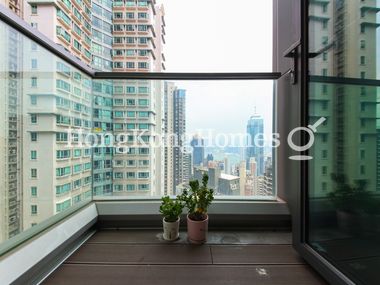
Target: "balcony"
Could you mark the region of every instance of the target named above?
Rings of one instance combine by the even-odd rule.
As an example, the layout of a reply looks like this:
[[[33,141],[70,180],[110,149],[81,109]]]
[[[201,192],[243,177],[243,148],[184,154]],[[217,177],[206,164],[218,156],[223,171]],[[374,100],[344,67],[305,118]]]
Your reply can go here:
[[[0,89],[5,98],[0,114],[1,159],[0,186],[0,284],[130,284],[290,284],[377,285],[380,250],[380,98],[376,41],[378,24],[374,16],[380,10],[371,4],[342,1],[321,1],[275,0],[268,11],[273,11],[273,34],[264,29],[269,25],[260,9],[248,9],[253,1],[248,0],[234,21],[229,5],[224,17],[218,1],[217,13],[206,13],[207,25],[202,24],[203,7],[183,2],[177,8],[182,21],[191,23],[191,31],[206,32],[199,42],[179,26],[176,41],[179,45],[164,56],[161,50],[166,35],[171,46],[172,20],[162,32],[158,25],[149,27],[154,37],[139,38],[139,45],[148,45],[151,53],[141,53],[142,57],[125,57],[128,51],[118,51],[120,68],[115,72],[97,72],[6,11],[0,10],[0,52],[4,54],[0,63]],[[165,242],[162,234],[161,197],[168,195],[174,199],[186,191],[191,180],[201,180],[204,174],[209,175],[208,187],[213,189],[215,199],[208,208],[209,232],[207,241],[201,245],[191,244],[188,238],[186,210],[179,214],[181,219],[179,240]],[[149,9],[150,15],[165,24],[162,8],[155,7],[156,1],[116,1],[123,12]],[[172,71],[175,64],[198,72],[146,72],[164,66]],[[216,59],[217,69],[199,72],[198,65]],[[217,44],[213,43],[214,15],[223,39]],[[72,22],[63,5],[59,15],[66,24]],[[183,55],[175,63],[171,57],[175,50]],[[128,38],[136,50],[138,38]],[[269,59],[273,55],[273,67],[267,69]],[[75,1],[72,6],[83,6],[83,1]],[[244,23],[243,19],[260,21]],[[243,27],[249,27],[250,38]],[[273,52],[268,48],[273,39]],[[263,6],[271,1],[259,1]]]

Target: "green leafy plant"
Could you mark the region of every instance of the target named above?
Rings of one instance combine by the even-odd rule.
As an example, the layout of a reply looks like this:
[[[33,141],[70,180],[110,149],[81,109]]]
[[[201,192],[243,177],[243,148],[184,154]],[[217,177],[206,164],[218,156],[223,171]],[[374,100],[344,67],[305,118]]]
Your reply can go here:
[[[198,180],[194,180],[189,182],[190,189],[185,189],[182,194],[178,196],[179,200],[183,201],[188,210],[189,218],[196,221],[201,221],[207,219],[207,210],[214,198],[214,190],[207,188],[208,180],[208,175],[204,173],[202,180],[202,185],[200,185]]]
[[[175,222],[182,213],[184,206],[182,201],[178,200],[171,199],[169,196],[164,196],[166,197],[162,197],[162,203],[160,207],[159,211],[163,216],[165,221],[168,222]]]

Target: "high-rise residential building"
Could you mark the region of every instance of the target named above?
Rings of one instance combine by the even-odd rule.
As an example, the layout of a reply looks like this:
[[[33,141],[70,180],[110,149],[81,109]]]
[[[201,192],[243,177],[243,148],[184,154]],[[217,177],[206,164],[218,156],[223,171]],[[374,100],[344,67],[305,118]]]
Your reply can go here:
[[[160,71],[165,69],[163,50],[165,27],[163,6],[157,6],[154,0],[144,1],[139,0],[113,1],[93,1],[91,11],[87,1],[74,1],[66,0],[55,5],[53,1],[51,3],[31,1],[25,14],[27,20],[35,27],[83,61],[99,71],[112,71],[138,72]],[[163,87],[160,81],[100,81],[93,80],[93,132],[98,134],[99,139],[109,133],[115,134],[128,133],[127,139],[128,151],[117,149],[115,155],[113,149],[106,146],[93,148],[93,170],[94,180],[93,189],[95,195],[110,194],[114,192],[122,192],[134,195],[160,195],[163,188],[164,151],[162,147],[150,147],[149,142],[155,141],[163,132]],[[143,132],[144,145],[138,145],[137,137]],[[89,43],[91,47],[91,53],[86,52]],[[48,24],[41,26],[41,21]]]
[[[21,18],[23,18],[24,1],[22,0],[0,0],[0,4],[8,8],[12,11],[18,16]]]
[[[192,176],[193,165],[192,164],[192,154],[188,151],[183,154],[183,180],[186,185],[190,180]]]
[[[185,163],[185,146],[186,122],[186,91],[182,89],[177,89],[174,91],[173,106],[173,123],[174,125],[173,130],[176,137],[177,143],[174,147],[173,152],[173,169],[174,167],[173,176],[174,187],[189,180],[185,181],[185,177],[189,174],[184,172],[189,170],[187,168],[186,171],[184,167]]]
[[[73,205],[91,197],[91,183],[92,179],[91,170],[91,148],[81,144],[87,133],[91,132],[92,124],[92,93],[91,78],[68,65],[57,57],[48,56],[48,51],[30,41],[24,41],[23,74],[23,102],[22,106],[23,120],[23,161],[22,165],[23,179],[23,225],[24,229],[28,228],[59,212],[63,211]]]
[[[274,195],[273,190],[273,184],[272,161],[271,157],[268,157],[265,162],[265,169],[263,177],[259,178],[261,179],[259,180],[263,182],[258,186],[257,196],[272,196]]]
[[[22,128],[22,111],[21,107],[22,97],[22,83],[21,79],[22,63],[22,49],[20,49],[21,37],[17,32],[2,25],[0,33],[3,36],[0,42],[0,51],[4,56],[0,61],[0,70],[3,72],[0,80],[0,94],[3,94],[2,99],[3,104],[0,105],[0,147],[2,159],[0,161],[0,242],[14,236],[22,231],[22,162],[22,143],[23,139]]]
[[[90,0],[72,0],[57,1],[49,0],[45,1],[35,0],[29,0],[24,8],[24,19],[34,27],[58,44],[60,45],[76,57],[85,63],[90,65],[92,60],[91,47],[92,39],[92,21],[91,17],[92,13],[91,2]]]
[[[173,180],[173,173],[174,169],[173,164],[174,160],[173,147],[175,141],[174,132],[174,111],[173,104],[174,94],[176,87],[174,83],[170,82],[165,82],[164,85],[164,132],[165,136],[164,155],[164,195],[173,195],[175,187]]]
[[[190,178],[191,174],[191,155],[186,152],[185,146],[186,122],[186,91],[182,89],[178,89],[172,82],[165,82],[164,111],[164,131],[166,136],[165,157],[164,176],[166,193],[171,195],[176,194],[176,190],[178,185],[188,182]]]
[[[260,144],[262,144],[262,136],[264,132],[264,122],[263,118],[259,115],[255,114],[256,115],[251,116],[247,124],[247,129],[248,141],[246,151],[246,155],[247,167],[251,171],[249,162],[251,158],[254,157],[257,164],[256,175],[259,176],[263,175],[264,171],[264,146]]]
[[[311,174],[310,186],[313,191],[309,194],[314,197],[322,197],[334,190],[335,183],[331,178],[331,174],[343,175],[347,178],[347,182],[351,184],[358,180],[366,180],[368,189],[375,189],[376,184],[380,185],[380,166],[375,162],[380,155],[380,151],[377,133],[377,87],[366,85],[365,80],[378,78],[377,55],[378,14],[377,1],[373,0],[366,1],[311,1],[310,6],[310,50],[316,51],[316,55],[310,62],[310,73],[317,76],[355,78],[364,80],[362,85],[321,83],[310,82],[310,118],[316,121],[322,117],[326,118],[325,122],[318,127],[318,131],[315,135],[315,142],[311,153],[313,157],[317,158],[311,166]]]
[[[199,136],[200,135],[195,135],[191,141],[190,144],[192,148],[193,158],[193,165],[195,166],[199,166],[203,165],[205,156],[204,149],[204,139]]]
[[[92,3],[92,9],[91,28],[92,32],[91,43],[91,47],[92,59],[91,64],[92,68],[98,71],[112,71],[112,44],[113,40],[112,35],[112,11],[113,1],[109,0],[94,0]],[[113,84],[112,80],[98,80],[93,82],[93,133],[97,134],[99,142],[103,138],[109,142],[110,138],[106,134],[112,134],[113,128],[112,116],[113,104]],[[107,141],[104,146],[97,146],[93,148],[93,191],[94,195],[110,195],[115,189],[113,187],[113,148],[107,145]]]
[[[152,195],[162,195],[165,188],[164,181],[165,158],[163,146],[150,147],[151,144],[160,140],[165,131],[164,120],[164,85],[162,81],[132,80],[113,80],[114,90],[113,96],[114,100],[113,110],[114,124],[114,134],[128,133],[125,144],[126,148],[116,149],[114,160],[119,164],[114,173],[114,186],[128,194],[141,196]],[[113,71],[136,72],[162,71],[164,67],[164,56],[162,51],[164,40],[164,7],[156,5],[154,0],[146,1],[127,0],[125,1],[114,1],[113,10]]]
[[[92,0],[92,15],[91,22],[92,38],[91,46],[92,60],[91,65],[95,70],[102,71],[112,71],[113,64],[112,63],[112,56],[113,52],[112,50],[113,38],[112,31],[113,17],[112,13],[113,1],[111,0]]]

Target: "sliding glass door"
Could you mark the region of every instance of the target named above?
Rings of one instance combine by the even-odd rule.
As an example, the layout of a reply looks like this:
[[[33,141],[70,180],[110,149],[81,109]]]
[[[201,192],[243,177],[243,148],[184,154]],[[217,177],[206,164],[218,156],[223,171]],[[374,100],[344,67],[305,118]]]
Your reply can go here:
[[[314,135],[315,141],[308,154],[313,158],[308,162],[307,193],[305,200],[305,244],[356,284],[378,284],[380,277],[380,192],[380,70],[379,58],[380,54],[379,32],[380,20],[378,15],[380,4],[373,0],[357,1],[326,0],[322,1],[309,1],[308,12],[309,56],[308,111],[308,124],[312,125],[319,121],[320,125]]]

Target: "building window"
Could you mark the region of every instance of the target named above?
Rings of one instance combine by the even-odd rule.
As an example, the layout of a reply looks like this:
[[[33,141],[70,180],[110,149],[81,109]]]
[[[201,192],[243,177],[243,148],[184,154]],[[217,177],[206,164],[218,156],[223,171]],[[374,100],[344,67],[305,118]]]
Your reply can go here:
[[[37,151],[33,150],[31,152],[31,160],[36,160],[37,158]]]
[[[125,103],[124,102],[123,99],[114,99],[114,105],[121,106]]]
[[[37,205],[31,205],[31,215],[37,215],[38,211],[38,209]]]
[[[129,44],[133,44],[135,42],[135,38],[131,37],[127,37],[126,40],[127,43]]]
[[[136,93],[136,88],[133,86],[127,86],[126,88],[126,92],[129,94],[133,94]]]
[[[328,88],[326,84],[323,84],[322,87],[322,92],[323,94],[327,94],[327,90]]]
[[[147,69],[148,67],[148,63],[146,62],[138,62],[138,68],[141,69]]]
[[[327,175],[327,168],[328,167],[324,166],[322,168],[322,175]]]
[[[33,186],[31,188],[31,196],[33,197],[37,197],[37,187]]]
[[[360,150],[360,157],[363,161],[365,158],[365,150]]]
[[[322,23],[322,27],[323,29],[327,29],[328,27],[328,20],[323,20]]]
[[[364,86],[360,87],[360,94],[361,96],[365,96],[366,94],[366,87],[362,87]]]
[[[127,111],[127,117],[132,118],[134,118],[136,116],[134,111]]]
[[[133,124],[129,123],[127,125],[127,130],[131,130],[135,129],[135,124],[131,123]]]
[[[127,172],[127,178],[135,178],[135,172]]]
[[[116,180],[117,179],[122,179],[123,177],[123,172],[115,172],[114,176]]]
[[[114,68],[123,68],[123,62],[114,62]]]
[[[147,19],[148,18],[148,14],[146,13],[138,13],[138,18],[141,19]]]
[[[31,105],[37,105],[37,96],[33,95],[31,95],[30,100],[31,101]]]
[[[38,29],[38,23],[32,22],[31,24],[32,28]]]
[[[31,87],[37,87],[37,77],[32,77],[31,80]]]
[[[36,124],[37,122],[37,115],[36,114],[32,114],[31,113],[30,118],[32,124]]]
[[[140,99],[138,100],[139,106],[148,106],[149,104],[148,99]]]
[[[115,12],[114,15],[114,19],[123,19],[123,13],[121,12]]]
[[[135,191],[135,185],[131,184],[127,184],[127,191]]]
[[[139,56],[147,56],[148,52],[148,50],[138,50]]]
[[[322,43],[323,45],[327,45],[328,43],[328,37],[327,36],[323,36],[322,39]]]
[[[135,67],[135,63],[133,62],[126,62],[126,67],[130,69],[136,68]]]
[[[360,173],[361,175],[365,175],[365,167],[366,166],[362,165],[360,167]]]
[[[134,13],[132,12],[127,12],[126,15],[127,18],[130,19],[134,19]]]
[[[323,68],[321,74],[322,72],[322,76],[327,76],[327,69],[325,68]]]
[[[37,140],[37,134],[38,133],[34,132],[29,133],[31,134],[31,140],[32,142],[36,142]]]
[[[138,190],[142,191],[146,191],[149,190],[149,184],[139,184],[138,186]]]
[[[127,105],[130,106],[135,106],[136,104],[135,99],[127,99]]]
[[[325,192],[326,192],[327,188],[327,183],[326,182],[322,182],[322,191]]]
[[[322,150],[322,158],[325,159],[327,158],[328,154],[327,150]]]
[[[361,49],[365,49],[366,45],[366,44],[365,40],[361,40],[360,43],[360,47]]]
[[[325,13],[327,12],[328,4],[326,3],[322,5],[322,12]]]
[[[360,63],[361,65],[365,65],[366,64],[365,61],[366,63],[365,57],[366,56],[360,56]]]
[[[327,59],[328,57],[326,52],[325,51],[322,55],[323,59],[323,61],[327,61]]]
[[[33,69],[37,69],[37,59],[31,59],[31,68]]]
[[[145,179],[149,178],[149,172],[139,172],[138,174],[138,178],[141,179]]]
[[[123,191],[123,185],[114,185],[114,190],[117,191]]]
[[[33,15],[37,15],[38,11],[37,5],[31,5],[31,14]]]
[[[31,170],[31,178],[37,178],[37,169],[33,168]]]
[[[360,73],[360,77],[361,79],[365,79],[366,75],[367,74],[363,71],[361,72]]]
[[[365,27],[362,23],[360,27],[360,31],[363,35],[365,32]]]

